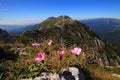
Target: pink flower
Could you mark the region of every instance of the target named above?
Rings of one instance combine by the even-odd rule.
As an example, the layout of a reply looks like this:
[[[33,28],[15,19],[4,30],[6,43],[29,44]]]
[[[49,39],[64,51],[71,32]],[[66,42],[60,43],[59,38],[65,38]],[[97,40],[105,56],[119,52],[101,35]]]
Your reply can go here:
[[[40,57],[39,58],[38,56],[34,58],[34,61],[37,62],[41,62],[42,61]]]
[[[71,53],[76,55],[80,55],[82,49],[78,47],[76,47],[72,49],[71,52]]]
[[[66,53],[65,52],[64,50],[59,50],[56,52],[60,55],[58,56],[62,56]]]
[[[40,62],[44,60],[45,58],[45,53],[39,52],[38,54],[34,59],[35,62]]]
[[[49,47],[53,42],[52,40],[49,40],[48,43]]]
[[[38,57],[40,57],[43,61],[45,58],[45,53],[40,52],[38,53]]]
[[[40,47],[40,44],[38,43],[33,43],[32,46],[36,47]]]

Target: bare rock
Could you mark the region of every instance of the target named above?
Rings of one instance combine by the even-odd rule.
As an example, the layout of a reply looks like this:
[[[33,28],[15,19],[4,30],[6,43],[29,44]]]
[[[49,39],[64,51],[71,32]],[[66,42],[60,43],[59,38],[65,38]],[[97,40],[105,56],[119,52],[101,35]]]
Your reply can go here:
[[[26,48],[21,48],[18,47],[10,49],[13,50],[15,54],[22,55],[20,54],[24,55],[27,55],[27,51]]]
[[[60,80],[85,80],[85,77],[83,73],[80,69],[81,68],[75,67],[69,67],[61,71],[59,75],[60,75]]]
[[[81,68],[75,67],[70,67],[66,68],[62,70],[61,70],[59,74],[53,73],[46,73],[44,72],[39,75],[41,76],[36,77],[33,79],[32,78],[26,79],[20,79],[22,80],[86,80],[86,79],[83,73],[80,69]]]

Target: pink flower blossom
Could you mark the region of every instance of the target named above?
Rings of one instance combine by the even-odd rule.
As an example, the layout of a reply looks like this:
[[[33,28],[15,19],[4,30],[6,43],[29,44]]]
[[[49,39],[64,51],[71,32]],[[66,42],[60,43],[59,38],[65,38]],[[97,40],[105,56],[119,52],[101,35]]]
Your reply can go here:
[[[49,47],[53,42],[52,40],[49,40],[48,43]]]
[[[40,57],[43,61],[45,58],[45,53],[40,52],[38,53],[38,57]]]
[[[36,47],[40,47],[40,44],[38,43],[33,43],[32,46]]]
[[[34,61],[37,62],[41,62],[42,61],[40,57],[39,58],[38,56],[34,58]]]
[[[45,58],[45,53],[39,52],[38,54],[34,59],[35,62],[40,62],[44,60]]]
[[[65,52],[64,50],[59,50],[56,52],[60,55],[58,56],[62,56],[66,53]]]
[[[71,52],[71,53],[76,55],[80,55],[82,49],[78,47],[76,47],[72,49]]]

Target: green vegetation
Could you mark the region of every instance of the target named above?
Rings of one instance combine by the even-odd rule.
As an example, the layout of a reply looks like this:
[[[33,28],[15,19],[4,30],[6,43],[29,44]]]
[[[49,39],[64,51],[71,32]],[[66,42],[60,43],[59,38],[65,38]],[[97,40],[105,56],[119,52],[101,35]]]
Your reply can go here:
[[[16,57],[16,60],[6,59],[2,59],[0,63],[0,67],[1,79],[7,79],[5,80],[10,79],[15,79],[26,78],[35,77],[39,75],[40,73],[45,72],[54,72],[52,73],[57,72],[57,74],[60,70],[69,66],[77,65],[81,66],[80,65],[84,63],[81,60],[84,58],[81,58],[82,56],[75,57],[77,56],[70,54],[69,50],[67,48],[58,46],[59,45],[53,44],[52,46],[48,46],[46,43],[42,43],[40,47],[41,48],[35,48],[31,46],[27,47],[27,50],[28,54],[26,55],[19,55],[18,57],[14,56],[15,59]],[[34,62],[34,58],[40,50],[42,52],[44,51],[46,53],[46,57],[44,62],[42,63],[43,62],[36,63]],[[67,52],[66,53],[60,61],[60,58],[58,54],[57,55],[57,50],[59,49],[63,49]]]
[[[119,33],[120,35],[120,31],[119,28],[117,32],[117,30],[113,31],[115,30],[111,31],[108,31],[100,33],[97,34],[104,40],[112,43],[118,47],[119,50],[120,48],[120,43],[119,45],[120,38]]]
[[[77,66],[81,68],[86,76],[87,76],[87,80],[120,80],[116,77],[112,77],[110,76],[114,73],[119,73],[119,68],[111,69],[102,66],[114,65],[115,66],[120,63],[120,55],[118,50],[110,44],[105,43],[97,36],[85,25],[73,20],[70,18],[66,16],[61,16],[57,18],[50,17],[38,26],[35,30],[27,31],[23,32],[20,36],[14,36],[13,39],[16,40],[12,43],[4,43],[2,40],[0,43],[1,43],[0,48],[0,78],[3,80],[14,80],[23,78],[27,78],[39,76],[42,72],[48,72],[57,73],[63,69],[70,66]],[[37,64],[34,60],[38,52],[44,52],[45,54],[45,60],[38,63]],[[77,56],[72,54],[71,54],[70,50],[74,47],[78,47],[82,48],[82,50],[81,54]],[[16,48],[22,48],[26,49],[26,54],[19,54],[19,52],[16,53]],[[38,48],[34,48],[31,44],[35,42],[40,43],[40,47]],[[59,50],[63,50],[66,52],[65,53],[62,57],[58,55],[57,51]],[[48,40],[53,40],[53,43],[50,47],[47,43]]]
[[[61,70],[69,66],[75,66],[73,65],[79,66],[87,77],[87,80],[109,80],[107,79],[113,80],[119,80],[119,78],[115,77],[113,77],[110,79],[110,76],[114,73],[120,74],[119,73],[120,68],[114,67],[112,68],[100,67],[97,65],[92,65],[87,63],[86,61],[87,61],[83,53],[83,52],[78,56],[76,56],[72,54],[69,52],[71,48],[63,47],[62,47],[59,45],[55,44],[55,43],[50,46],[47,45],[46,41],[44,41],[39,48],[35,48],[31,46],[23,46],[21,43],[20,45],[19,43],[19,47],[27,47],[27,50],[28,54],[26,55],[19,55],[18,57],[14,56],[14,58],[17,58],[12,60],[10,59],[2,59],[0,62],[0,76],[1,80],[6,80],[10,79],[14,80],[23,78],[27,78],[39,76],[40,73],[44,72],[48,72],[57,73]],[[37,54],[39,51],[47,53],[46,54],[46,58],[44,62],[40,62],[38,63],[34,62],[34,58]],[[60,60],[60,58],[58,54],[57,55],[57,50],[58,50],[61,49],[65,50],[66,53],[63,56],[62,60]],[[14,45],[14,46],[18,46],[18,45]],[[103,76],[102,74],[104,74],[104,78]],[[5,44],[6,46],[8,45],[6,44]],[[9,44],[8,44],[9,46],[11,45]],[[3,44],[2,46],[4,46]]]

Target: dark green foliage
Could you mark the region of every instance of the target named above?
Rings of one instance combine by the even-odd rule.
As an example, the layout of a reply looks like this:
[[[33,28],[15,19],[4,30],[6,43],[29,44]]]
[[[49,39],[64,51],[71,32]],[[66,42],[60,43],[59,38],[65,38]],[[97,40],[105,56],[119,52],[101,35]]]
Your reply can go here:
[[[107,31],[102,33],[98,33],[99,36],[104,40],[112,43],[118,47],[120,50],[120,41],[119,43],[120,39],[120,31],[119,30],[117,31]]]

